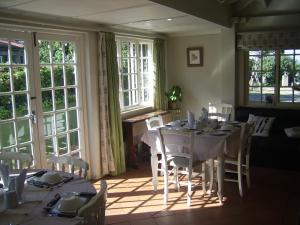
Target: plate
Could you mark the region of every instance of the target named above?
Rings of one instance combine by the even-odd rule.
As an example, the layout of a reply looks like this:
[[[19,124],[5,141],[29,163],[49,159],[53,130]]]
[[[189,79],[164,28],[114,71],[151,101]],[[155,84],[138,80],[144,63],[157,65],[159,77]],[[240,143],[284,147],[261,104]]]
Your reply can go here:
[[[223,136],[228,134],[224,132],[211,132],[213,133],[209,133],[209,135],[216,136]]]

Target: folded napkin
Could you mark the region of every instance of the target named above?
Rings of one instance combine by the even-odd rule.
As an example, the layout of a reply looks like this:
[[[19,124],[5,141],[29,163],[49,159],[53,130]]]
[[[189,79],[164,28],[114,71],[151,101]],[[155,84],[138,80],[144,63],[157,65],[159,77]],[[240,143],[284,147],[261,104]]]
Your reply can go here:
[[[9,184],[9,175],[8,166],[3,164],[0,164],[0,177],[3,183],[4,188],[8,188]]]
[[[202,120],[207,120],[208,118],[208,110],[207,109],[203,107],[201,111],[202,111],[202,116],[201,114]]]
[[[189,128],[193,128],[193,127],[195,123],[195,117],[194,113],[193,113],[189,111],[187,111],[188,123]]]

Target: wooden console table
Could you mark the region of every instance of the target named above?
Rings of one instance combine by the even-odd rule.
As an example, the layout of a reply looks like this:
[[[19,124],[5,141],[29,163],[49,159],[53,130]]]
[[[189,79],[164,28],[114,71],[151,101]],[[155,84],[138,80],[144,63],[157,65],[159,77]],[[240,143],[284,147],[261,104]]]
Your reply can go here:
[[[152,117],[156,116],[161,115],[164,123],[169,123],[172,119],[172,114],[167,111],[157,111],[149,113],[129,118],[122,121],[123,131],[123,136],[125,144],[126,162],[126,166],[129,167],[138,168],[137,163],[137,146],[140,141],[140,139],[144,132],[147,131],[147,128],[145,120]]]

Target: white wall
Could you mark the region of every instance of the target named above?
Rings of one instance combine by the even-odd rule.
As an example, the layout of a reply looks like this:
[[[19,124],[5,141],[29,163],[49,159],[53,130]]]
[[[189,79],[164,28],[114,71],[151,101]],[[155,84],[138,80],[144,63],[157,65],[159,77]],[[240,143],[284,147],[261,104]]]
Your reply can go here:
[[[230,29],[224,29],[218,34],[183,37],[172,37],[168,39],[167,50],[167,79],[168,87],[175,85],[181,85],[183,92],[183,101],[182,106],[184,114],[187,109],[195,113],[198,117],[200,114],[202,106],[208,108],[208,102],[224,102],[234,104],[235,82],[235,63],[234,30]],[[187,67],[187,56],[186,49],[189,47],[199,47],[203,47],[204,56],[203,65],[202,67]]]

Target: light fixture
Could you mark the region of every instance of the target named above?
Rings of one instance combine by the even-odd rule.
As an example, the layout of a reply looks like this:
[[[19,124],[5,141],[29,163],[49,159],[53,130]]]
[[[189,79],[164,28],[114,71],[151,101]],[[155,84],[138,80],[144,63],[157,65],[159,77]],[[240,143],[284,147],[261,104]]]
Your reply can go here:
[[[168,18],[167,21],[172,21],[172,18]]]

